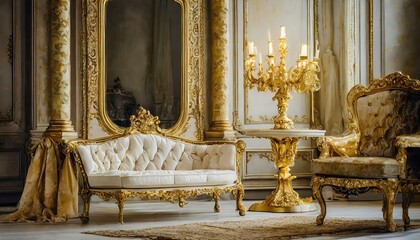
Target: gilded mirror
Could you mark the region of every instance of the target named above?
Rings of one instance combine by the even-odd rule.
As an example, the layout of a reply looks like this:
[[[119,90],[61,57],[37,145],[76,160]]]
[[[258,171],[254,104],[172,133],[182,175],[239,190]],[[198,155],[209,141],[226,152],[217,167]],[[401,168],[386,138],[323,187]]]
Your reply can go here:
[[[142,98],[146,89],[145,83],[139,83],[146,75],[151,73],[151,70],[144,72],[142,77],[128,72],[153,66],[151,62],[145,62],[146,57],[138,53],[139,43],[133,38],[134,34],[125,28],[123,35],[128,37],[134,47],[129,48],[129,53],[133,52],[137,54],[132,57],[127,57],[119,51],[113,56],[107,42],[108,15],[115,4],[128,4],[132,9],[131,13],[137,15],[132,4],[144,5],[146,0],[82,0],[82,54],[82,97],[81,101],[83,105],[82,138],[95,138],[124,133],[125,128],[113,121],[111,117],[115,119],[116,113],[112,116],[108,113],[108,109],[106,97],[107,92],[131,92],[135,98],[135,103],[127,97],[128,105],[144,105],[149,104],[148,110],[154,112],[154,103],[144,103]],[[179,54],[175,54],[179,67],[178,78],[180,82],[173,87],[178,93],[174,95],[174,108],[177,116],[176,120],[166,121],[173,125],[162,126],[168,135],[180,136],[192,139],[203,139],[204,120],[203,116],[204,108],[203,91],[205,72],[204,59],[205,47],[205,1],[197,0],[167,0],[168,4],[175,5],[179,11],[178,19],[179,25]],[[107,61],[107,54],[112,56],[114,62],[125,61],[125,65],[116,68],[112,71],[107,69],[112,63]],[[115,28],[125,27],[124,19],[134,16],[123,16],[121,14],[116,17],[118,23]],[[137,28],[130,31],[140,31],[142,26],[136,24]],[[143,88],[138,97],[134,95],[141,88]],[[149,0],[151,4],[159,0]],[[153,52],[151,46],[147,51]],[[149,14],[149,20],[153,16]],[[142,49],[146,51],[144,45]],[[134,91],[132,87],[137,87]]]
[[[100,0],[99,4],[99,39],[98,44],[99,50],[98,103],[99,123],[107,133],[122,133],[129,124],[129,116],[136,113],[138,107],[144,107],[154,115],[158,116],[161,122],[161,128],[168,132],[176,134],[185,126],[188,116],[188,92],[187,83],[188,51],[186,47],[186,0]]]
[[[121,127],[128,127],[130,124],[129,117],[135,113],[140,106],[149,110],[154,115],[159,117],[161,128],[167,129],[173,126],[179,118],[181,93],[182,35],[182,12],[180,3],[173,0],[109,0],[106,4],[105,37],[105,60],[106,102],[105,107],[107,115],[113,123]]]

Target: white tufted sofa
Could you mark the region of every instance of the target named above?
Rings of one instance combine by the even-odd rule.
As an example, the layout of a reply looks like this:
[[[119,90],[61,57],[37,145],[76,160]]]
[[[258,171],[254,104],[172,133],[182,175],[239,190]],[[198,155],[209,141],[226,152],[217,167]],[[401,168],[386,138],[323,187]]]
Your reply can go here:
[[[93,193],[106,200],[112,198],[116,199],[120,209],[120,222],[123,223],[123,212],[124,202],[127,197],[155,198],[172,202],[178,201],[181,207],[186,203],[186,199],[205,194],[212,196],[215,201],[215,211],[219,212],[218,198],[221,193],[231,192],[237,197],[237,205],[240,215],[245,215],[245,209],[241,202],[244,193],[239,174],[239,163],[246,145],[241,141],[236,142],[220,141],[214,142],[194,141],[167,136],[155,125],[153,130],[147,129],[138,129],[134,121],[139,118],[133,118],[131,128],[122,135],[93,140],[83,140],[67,142],[69,149],[78,164],[83,181],[83,186],[81,194],[85,206],[81,218],[83,222],[89,222],[89,212],[90,198]],[[152,117],[147,111],[138,114],[148,114]]]

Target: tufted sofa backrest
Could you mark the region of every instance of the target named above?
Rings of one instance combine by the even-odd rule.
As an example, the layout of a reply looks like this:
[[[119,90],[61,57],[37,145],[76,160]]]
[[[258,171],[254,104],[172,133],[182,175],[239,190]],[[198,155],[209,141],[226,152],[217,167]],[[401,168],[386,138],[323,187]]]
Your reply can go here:
[[[103,142],[99,143],[92,143],[85,145],[80,145],[76,148],[83,163],[86,174],[97,173],[115,170],[126,171],[161,170],[184,170],[207,169],[235,170],[235,160],[236,152],[234,144],[198,144],[181,141],[164,137],[159,135],[138,133]]]
[[[380,91],[357,98],[356,111],[361,137],[359,147],[359,156],[375,156],[396,157],[395,141],[397,136],[405,134],[411,134],[420,130],[420,92],[412,92],[400,89],[389,89],[391,90]]]

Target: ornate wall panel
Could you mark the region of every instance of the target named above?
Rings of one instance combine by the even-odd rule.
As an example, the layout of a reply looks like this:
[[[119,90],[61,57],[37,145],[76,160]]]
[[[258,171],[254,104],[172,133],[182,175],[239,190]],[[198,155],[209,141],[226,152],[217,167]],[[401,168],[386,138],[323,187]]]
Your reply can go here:
[[[94,138],[114,134],[122,133],[125,130],[113,123],[106,112],[105,103],[105,63],[104,65],[105,44],[104,33],[106,4],[107,0],[83,0],[82,16],[86,16],[83,21],[82,46],[83,44],[82,54],[83,58],[82,69],[84,83],[82,87],[83,115],[82,136],[85,138]],[[182,5],[182,21],[185,28],[183,31],[182,78],[181,116],[174,126],[165,130],[170,134],[181,136],[192,139],[203,139],[204,135],[204,99],[203,92],[205,68],[204,61],[205,41],[204,37],[205,29],[205,2],[200,0],[175,0]]]
[[[24,41],[25,37],[24,24],[26,24],[23,12],[24,6],[24,1],[4,0],[0,2],[0,21],[3,25],[0,29],[0,48],[6,51],[0,51],[0,205],[5,204],[15,204],[19,199],[22,192],[26,174],[26,167],[27,165],[25,152],[28,143],[27,124],[25,120],[27,116],[26,113],[30,112],[30,105],[26,103],[27,99],[25,91],[27,85],[25,81],[25,59],[22,57],[25,52]]]
[[[253,42],[258,49],[258,54],[262,55],[263,66],[266,66],[266,57],[268,50],[268,31],[270,31],[271,39],[274,45],[274,53],[279,57],[277,49],[278,41],[280,34],[280,26],[286,26],[287,47],[286,64],[287,70],[293,66],[298,58],[301,44],[308,44],[310,50],[310,57],[313,56],[313,8],[313,0],[307,0],[291,1],[287,0],[277,1],[273,0],[265,1],[250,1],[244,0],[243,31],[243,52],[244,60],[248,52],[248,42]],[[244,125],[258,125],[263,124],[262,128],[273,123],[271,117],[277,114],[276,101],[272,100],[274,92],[258,92],[256,88],[250,89],[247,88],[243,90],[243,103],[244,107],[243,118]],[[294,122],[302,127],[309,127],[311,116],[311,98],[310,94],[300,94],[292,93],[292,98],[289,102],[288,117],[296,121]],[[293,14],[289,13],[293,8]],[[257,58],[258,63],[260,58]],[[261,106],[267,106],[262,108]]]
[[[373,53],[373,78],[378,78],[395,71],[400,71],[405,74],[409,75],[413,78],[420,79],[420,71],[418,67],[420,63],[420,48],[418,44],[420,40],[420,34],[418,30],[420,19],[418,12],[420,11],[420,2],[416,0],[405,0],[401,1],[385,0],[380,1],[376,0],[370,0],[372,7],[372,15],[371,19],[372,23]]]
[[[374,79],[382,77],[395,71],[400,71],[408,75],[413,78],[420,79],[420,72],[417,67],[420,61],[419,55],[420,49],[418,46],[420,35],[417,30],[420,19],[417,13],[420,8],[420,3],[416,0],[404,0],[400,1],[386,0],[359,0],[360,26],[360,52],[361,58],[360,62],[361,68],[361,83],[365,85]],[[364,82],[364,78],[370,80]]]

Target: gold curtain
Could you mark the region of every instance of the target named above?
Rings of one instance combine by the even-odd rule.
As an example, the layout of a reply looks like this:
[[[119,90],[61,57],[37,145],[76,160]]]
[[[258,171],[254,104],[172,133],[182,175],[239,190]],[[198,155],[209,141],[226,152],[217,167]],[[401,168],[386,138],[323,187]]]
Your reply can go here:
[[[57,142],[50,138],[45,138],[33,147],[33,155],[27,176],[24,189],[16,211],[0,219],[1,222],[62,222],[78,215],[78,186],[75,163],[71,161],[70,155],[67,154],[63,163]]]

